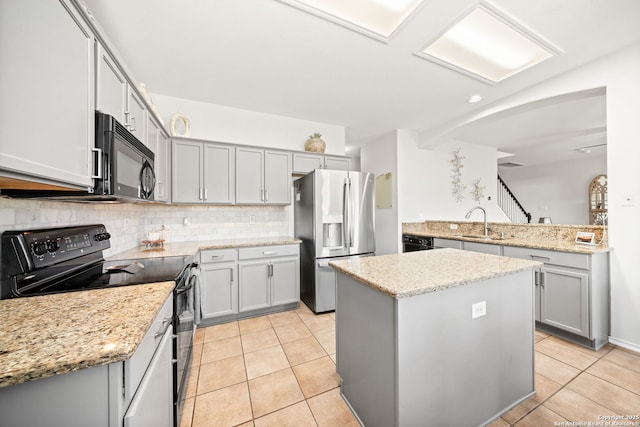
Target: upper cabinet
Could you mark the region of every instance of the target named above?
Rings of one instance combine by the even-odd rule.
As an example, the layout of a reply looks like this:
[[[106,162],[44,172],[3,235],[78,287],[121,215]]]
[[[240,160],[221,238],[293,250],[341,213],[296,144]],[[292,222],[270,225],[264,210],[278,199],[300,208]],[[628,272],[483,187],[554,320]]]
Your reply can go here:
[[[156,183],[154,193],[154,200],[166,202],[170,201],[170,180],[171,176],[170,171],[171,167],[170,162],[170,147],[168,139],[165,134],[160,125],[153,119],[151,114],[147,115],[146,132],[146,144],[154,153],[154,168]]]
[[[350,170],[350,158],[341,156],[335,156],[309,153],[305,152],[306,153],[293,153],[293,174],[305,174],[317,169]]]
[[[116,62],[102,45],[98,44],[96,79],[96,109],[111,115],[124,126],[143,143],[147,144],[145,132],[146,109],[144,103],[132,87]]]
[[[0,97],[0,171],[2,185],[19,180],[33,181],[81,189],[92,187],[94,126],[94,35],[69,1],[0,0],[0,56],[1,60]],[[40,112],[35,121],[35,111]]]
[[[291,152],[275,151],[241,147],[237,146],[236,151],[236,204],[291,204]]]
[[[179,203],[234,204],[235,157],[235,147],[221,144],[184,141],[174,141],[172,153],[172,202]]]

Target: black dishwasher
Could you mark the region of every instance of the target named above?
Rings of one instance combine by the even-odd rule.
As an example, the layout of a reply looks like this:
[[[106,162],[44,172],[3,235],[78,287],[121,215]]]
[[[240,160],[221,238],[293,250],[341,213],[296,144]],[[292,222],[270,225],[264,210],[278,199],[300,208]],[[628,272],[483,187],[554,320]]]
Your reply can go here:
[[[403,252],[411,252],[416,251],[429,250],[434,249],[433,242],[433,237],[428,237],[418,236],[407,234],[403,234]]]

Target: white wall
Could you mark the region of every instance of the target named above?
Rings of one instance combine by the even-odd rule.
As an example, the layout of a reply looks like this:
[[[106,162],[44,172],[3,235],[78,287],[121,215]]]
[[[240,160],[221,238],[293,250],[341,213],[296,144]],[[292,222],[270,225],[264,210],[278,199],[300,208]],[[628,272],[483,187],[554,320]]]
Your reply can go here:
[[[246,145],[262,146],[282,149],[303,151],[305,142],[310,135],[317,132],[322,134],[322,138],[326,144],[326,154],[345,155],[345,128],[340,126],[263,113],[156,94],[152,94],[152,98],[166,125],[169,130],[171,116],[175,113],[181,113],[189,118],[192,138]]]
[[[381,255],[385,254],[398,253],[400,246],[401,227],[398,218],[398,196],[396,184],[398,179],[397,157],[397,135],[395,131],[361,147],[361,165],[362,171],[374,173],[376,177],[383,174],[391,173],[393,181],[393,186],[392,207],[381,209],[376,208],[375,212],[376,254]]]
[[[598,175],[607,173],[606,156],[587,157],[583,159],[512,168],[500,168],[500,175],[527,211],[532,214],[532,222],[537,222],[538,218],[543,216],[550,217],[555,224],[589,224],[589,218],[588,187],[594,177]]]
[[[404,138],[399,139],[399,175],[400,222],[414,222],[426,220],[468,221],[463,217],[472,207],[479,205],[486,209],[488,221],[498,222],[508,220],[497,207],[496,201],[497,149],[458,141],[451,141],[432,150],[418,148],[419,139],[417,134],[404,131]],[[459,203],[453,196],[451,178],[453,172],[451,161],[454,149],[461,148],[460,154],[465,157],[462,162],[462,183],[466,188],[463,193],[464,198]],[[484,195],[478,204],[472,197],[473,182],[480,177],[480,185],[485,187],[483,191]],[[481,221],[482,217],[478,212],[469,221]]]
[[[526,90],[493,105],[477,118],[516,106],[553,96],[602,87],[606,87],[607,105],[607,165],[609,200],[609,243],[613,250],[610,254],[611,272],[611,342],[640,352],[640,281],[637,268],[639,258],[637,244],[640,239],[640,167],[640,146],[637,142],[640,134],[640,78],[640,44],[630,47]],[[629,196],[636,201],[631,205],[625,205],[624,200]],[[421,135],[421,141],[431,137]]]

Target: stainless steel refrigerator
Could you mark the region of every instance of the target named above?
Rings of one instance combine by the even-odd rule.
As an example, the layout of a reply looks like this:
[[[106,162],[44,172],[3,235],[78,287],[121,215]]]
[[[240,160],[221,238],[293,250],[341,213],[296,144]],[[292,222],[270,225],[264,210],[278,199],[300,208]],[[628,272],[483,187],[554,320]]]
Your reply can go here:
[[[370,173],[318,169],[295,181],[294,224],[296,237],[302,241],[301,248],[300,296],[303,302],[316,313],[335,310],[336,272],[327,264],[332,260],[353,257],[374,255],[375,250],[374,219],[375,193],[375,176]]]

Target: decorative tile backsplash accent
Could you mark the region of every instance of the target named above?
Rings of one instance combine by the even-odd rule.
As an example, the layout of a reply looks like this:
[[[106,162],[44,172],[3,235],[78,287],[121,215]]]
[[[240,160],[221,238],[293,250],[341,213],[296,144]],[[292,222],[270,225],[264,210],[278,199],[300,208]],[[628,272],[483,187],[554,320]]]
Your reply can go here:
[[[120,204],[98,203],[80,203],[0,198],[0,234],[6,230],[45,228],[84,224],[103,223],[112,235],[111,248],[104,253],[106,257],[139,246],[141,241],[145,239],[149,231],[158,230],[164,225],[166,239],[173,242],[256,237],[286,237],[292,234],[292,212],[289,206],[209,206],[146,204],[124,203]]]

